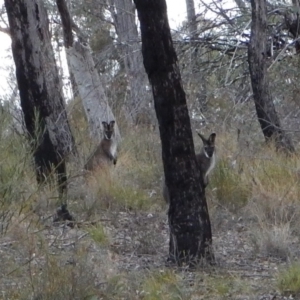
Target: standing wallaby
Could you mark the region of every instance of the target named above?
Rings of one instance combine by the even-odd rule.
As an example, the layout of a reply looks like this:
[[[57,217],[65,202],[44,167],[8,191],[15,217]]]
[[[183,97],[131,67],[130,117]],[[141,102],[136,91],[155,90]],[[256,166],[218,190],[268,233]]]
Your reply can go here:
[[[89,171],[91,171],[98,166],[102,164],[106,164],[111,162],[115,165],[117,161],[117,144],[115,136],[115,128],[114,130],[115,121],[110,121],[109,125],[107,122],[102,122],[104,131],[104,136],[101,141],[99,145],[94,152],[89,158],[84,168]]]
[[[204,136],[197,132],[200,138],[201,138],[203,142],[203,146],[199,154],[196,154],[196,160],[199,168],[200,168],[202,176],[203,176],[204,187],[208,186],[209,181],[208,176],[210,172],[211,172],[215,165],[215,142],[216,134],[214,133],[210,134],[210,135],[207,140]],[[168,203],[170,202],[168,189],[167,188],[166,184],[164,182],[163,191],[163,196],[166,202]]]
[[[214,133],[210,134],[210,135],[207,140],[204,136],[197,132],[199,136],[202,140],[203,142],[203,146],[200,153],[196,155],[196,159],[202,175],[203,177],[204,187],[208,186],[209,181],[208,176],[209,174],[215,166],[215,142],[216,134]]]

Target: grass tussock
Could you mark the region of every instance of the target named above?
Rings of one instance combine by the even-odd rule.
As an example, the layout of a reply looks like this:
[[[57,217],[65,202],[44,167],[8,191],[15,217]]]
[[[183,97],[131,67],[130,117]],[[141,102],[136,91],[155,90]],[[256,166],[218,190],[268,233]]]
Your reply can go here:
[[[134,132],[130,132],[128,137],[123,140],[119,148],[118,159],[117,165],[110,168],[101,168],[86,176],[84,182],[85,193],[77,193],[77,195],[84,194],[87,201],[87,206],[102,209],[111,209],[151,211],[161,209],[163,203],[161,200],[161,164],[158,158],[159,152],[159,141],[157,136],[153,133],[148,134],[143,140],[136,139],[136,134],[144,138],[144,132],[136,132],[137,128]]]
[[[31,164],[31,154],[27,143],[24,137],[21,136],[14,131],[6,130],[4,125],[7,121],[5,116],[0,115],[0,142],[0,221],[0,234],[5,232],[8,228],[12,220],[18,216],[29,211],[36,200],[37,186],[35,182],[35,176]]]
[[[202,283],[211,294],[214,295],[214,299],[229,299],[233,294],[237,294],[242,295],[251,294],[251,288],[247,282],[238,277],[232,275],[226,274],[214,274],[216,275],[208,276],[204,277],[204,282]]]
[[[92,239],[99,244],[103,246],[105,246],[109,244],[109,238],[104,226],[99,223],[95,226],[93,226],[87,229],[87,231]]]
[[[162,270],[163,271],[153,272],[146,278],[142,284],[142,289],[141,294],[145,300],[162,300],[166,299],[170,300],[181,299],[187,299],[180,287],[180,280],[179,276],[172,271]]]
[[[231,166],[229,161],[225,159],[219,159],[218,163],[213,173],[211,180],[211,188],[214,192],[215,197],[219,204],[223,206],[227,207],[231,210],[236,210],[244,206],[247,202],[251,194],[251,191],[249,186],[245,179],[238,171]]]
[[[268,256],[274,257],[285,261],[289,258],[290,254],[290,246],[292,242],[292,236],[290,227],[288,223],[287,224],[275,225],[266,225],[255,226],[252,230],[252,240],[254,247],[254,252],[255,254],[259,253]]]
[[[288,296],[292,295],[295,296],[299,296],[300,294],[300,266],[299,262],[295,263],[294,263],[287,268],[278,272],[276,283],[276,284],[278,288],[283,294]]]
[[[118,171],[118,166],[116,169],[103,173],[102,170],[99,170],[92,175],[88,180],[88,190],[94,200],[92,205],[95,206],[95,204],[101,209],[108,209],[112,210],[116,209],[123,210],[150,210],[160,205],[157,197],[150,198],[148,191],[136,187],[123,181],[123,179]]]
[[[71,122],[75,129],[79,158],[68,160],[68,169],[70,177],[68,200],[70,210],[84,226],[78,228],[54,227],[50,220],[57,204],[57,193],[54,186],[37,187],[30,152],[23,137],[7,130],[12,120],[0,117],[0,226],[1,240],[0,259],[2,263],[0,285],[4,299],[33,299],[38,300],[59,299],[145,299],[234,299],[234,294],[248,299],[255,293],[247,279],[229,271],[224,274],[198,274],[191,281],[185,272],[168,270],[164,266],[162,256],[166,254],[169,236],[165,204],[161,194],[161,181],[163,177],[160,142],[158,133],[142,127],[123,129],[117,165],[106,169],[98,169],[88,175],[83,175],[82,166],[95,146],[87,136],[87,127],[83,116],[77,123],[76,114],[83,113],[75,108],[74,117]],[[218,157],[216,166],[210,177],[210,184],[206,190],[209,204],[213,203],[215,207],[229,210],[235,220],[240,217],[248,223],[243,228],[249,236],[239,233],[244,239],[241,243],[251,236],[251,247],[245,247],[241,253],[249,251],[286,260],[290,257],[292,243],[299,232],[299,200],[300,192],[299,177],[300,159],[297,155],[285,156],[271,147],[263,146],[255,140],[256,146],[252,148],[238,141],[234,134],[217,132]],[[278,274],[277,286],[283,292],[299,293],[299,265]],[[236,257],[231,257],[224,245],[225,260],[234,263]],[[195,137],[197,153],[202,142]],[[162,259],[154,270],[149,267],[157,262],[157,258]],[[228,244],[236,245],[234,240]]]

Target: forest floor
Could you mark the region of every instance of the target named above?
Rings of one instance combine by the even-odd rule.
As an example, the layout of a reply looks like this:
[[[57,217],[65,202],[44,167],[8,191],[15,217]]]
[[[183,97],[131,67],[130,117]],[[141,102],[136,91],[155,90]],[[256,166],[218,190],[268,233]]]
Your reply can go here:
[[[7,300],[141,300],[195,300],[199,299],[267,300],[300,299],[300,229],[299,225],[300,213],[300,157],[293,155],[288,157],[261,143],[233,143],[234,139],[224,134],[219,134],[218,147],[221,149],[216,166],[211,175],[206,194],[212,227],[213,242],[216,264],[212,266],[202,266],[193,271],[168,266],[169,231],[166,206],[161,196],[162,174],[161,153],[157,133],[131,131],[123,141],[117,165],[106,172],[102,170],[94,172],[91,177],[80,175],[82,166],[91,149],[85,149],[80,160],[69,162],[69,179],[68,208],[77,221],[73,229],[65,224],[53,224],[53,215],[57,207],[57,190],[50,185],[45,187],[37,186],[29,153],[18,138],[13,140],[13,148],[8,141],[1,146],[8,145],[0,154],[1,179],[0,184],[0,299]]]
[[[73,228],[65,225],[52,225],[52,218],[42,219],[31,216],[19,222],[14,221],[14,226],[0,240],[1,275],[0,280],[0,299],[134,299],[258,299],[262,300],[281,299],[300,299],[287,290],[283,295],[279,293],[276,284],[278,271],[287,266],[287,259],[262,254],[256,249],[251,230],[253,220],[247,217],[247,213],[234,214],[223,208],[219,207],[212,211],[213,243],[217,265],[204,267],[192,272],[183,268],[175,270],[166,266],[169,233],[166,212],[104,212],[94,221],[80,223]],[[299,257],[299,242],[296,238],[288,254]]]

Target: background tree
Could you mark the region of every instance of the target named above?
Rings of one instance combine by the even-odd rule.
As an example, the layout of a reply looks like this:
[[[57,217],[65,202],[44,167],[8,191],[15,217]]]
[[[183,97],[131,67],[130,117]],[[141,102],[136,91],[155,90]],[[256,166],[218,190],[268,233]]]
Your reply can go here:
[[[69,126],[62,93],[62,87],[55,61],[50,38],[48,19],[47,14],[42,2],[38,0],[33,1],[29,0],[17,0],[13,1],[7,0],[5,2],[9,22],[12,41],[12,50],[16,68],[16,75],[20,96],[22,109],[26,126],[32,146],[38,182],[42,182],[54,168],[58,176],[58,182],[60,193],[60,198],[66,191],[66,167],[65,160],[68,154],[74,151],[74,143],[72,134]]]
[[[115,29],[117,36],[117,44],[121,51],[130,89],[129,101],[126,101],[125,106],[129,121],[134,123],[138,122],[141,117],[141,113],[152,114],[149,110],[150,93],[147,89],[147,84],[149,84],[145,71],[143,67],[140,40],[137,29],[136,20],[135,7],[132,0],[111,0],[110,10],[114,23]]]
[[[289,151],[294,151],[294,148],[290,139],[286,135],[284,131],[282,130],[278,115],[277,115],[269,86],[267,71],[267,62],[268,58],[267,49],[267,27],[266,0],[251,0],[252,12],[251,34],[248,52],[249,68],[253,92],[253,96],[258,119],[263,133],[266,140],[274,139],[277,147],[285,149]]]
[[[162,145],[162,155],[166,184],[168,188],[170,197],[170,206],[168,214],[170,229],[170,247],[169,252],[170,258],[180,264],[184,262],[191,264],[198,263],[202,257],[213,261],[213,255],[211,247],[212,239],[210,223],[203,184],[200,173],[196,162],[190,122],[185,95],[177,62],[177,57],[173,45],[168,22],[165,0],[135,0],[141,27],[142,47],[145,68],[152,86],[156,114],[158,120]]]
[[[190,93],[195,95],[196,105],[200,107],[201,112],[205,111],[207,107],[207,88],[206,77],[204,76],[204,72],[199,71],[202,67],[203,63],[205,59],[205,48],[198,43],[196,43],[197,38],[199,33],[197,24],[194,0],[186,0],[187,20],[187,30],[189,35],[190,45],[190,60],[188,66],[189,72],[192,76],[189,76],[188,87],[187,87]]]
[[[102,137],[101,133],[102,129],[102,121],[108,122],[116,119],[108,103],[107,98],[93,59],[89,45],[85,36],[75,24],[72,19],[66,3],[64,0],[56,0],[57,6],[61,17],[64,39],[64,44],[66,51],[67,59],[70,72],[74,77],[75,83],[82,101],[86,116],[89,124],[90,134],[92,138],[97,141],[100,141]],[[120,138],[120,135],[118,127],[116,122],[115,128],[117,137]],[[77,31],[78,39],[74,41],[73,29]]]

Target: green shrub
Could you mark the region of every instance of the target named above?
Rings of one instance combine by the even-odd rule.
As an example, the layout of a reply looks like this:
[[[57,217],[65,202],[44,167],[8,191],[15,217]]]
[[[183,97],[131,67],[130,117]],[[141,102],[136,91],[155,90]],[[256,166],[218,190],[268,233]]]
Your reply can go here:
[[[251,194],[251,191],[248,185],[244,181],[242,177],[236,170],[231,167],[226,159],[220,159],[217,164],[211,178],[211,188],[214,192],[216,196],[217,201],[222,205],[230,209],[235,210],[245,205],[247,202]]]
[[[295,295],[299,295],[300,291],[300,265],[298,262],[293,264],[285,270],[279,271],[277,278],[277,286],[282,293],[289,295],[291,294]]]

